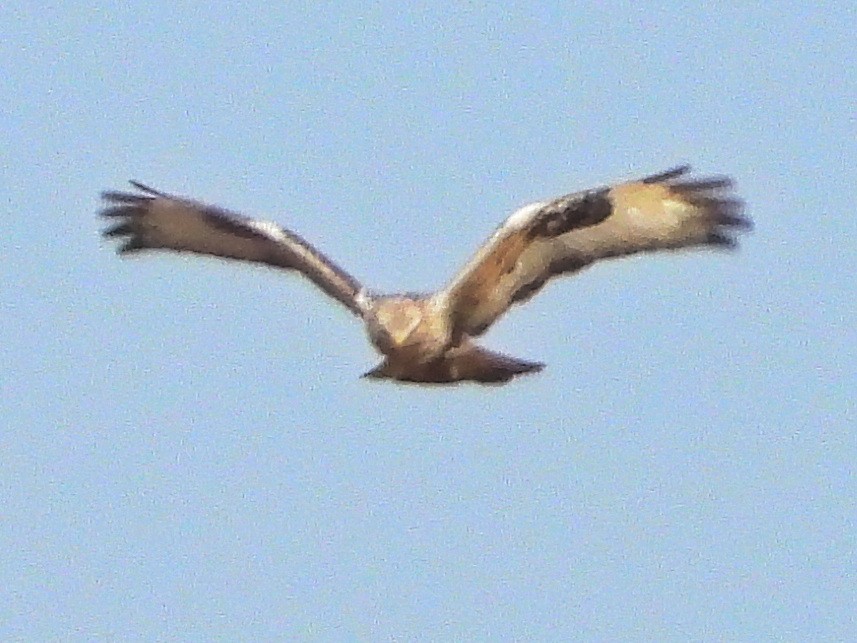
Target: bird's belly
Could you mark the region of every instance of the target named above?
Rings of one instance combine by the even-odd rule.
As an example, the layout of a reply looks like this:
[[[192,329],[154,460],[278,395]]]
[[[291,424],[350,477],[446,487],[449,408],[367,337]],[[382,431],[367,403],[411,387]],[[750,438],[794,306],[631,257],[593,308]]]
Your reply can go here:
[[[406,333],[397,333],[392,330],[384,329],[371,335],[372,342],[378,349],[382,353],[392,360],[400,362],[426,363],[434,360],[443,355],[449,345],[449,335],[430,323],[422,322]]]

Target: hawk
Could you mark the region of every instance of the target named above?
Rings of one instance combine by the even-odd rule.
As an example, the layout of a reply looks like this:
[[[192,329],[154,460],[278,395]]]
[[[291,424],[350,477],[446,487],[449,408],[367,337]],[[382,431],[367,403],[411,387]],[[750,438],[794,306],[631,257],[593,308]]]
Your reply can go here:
[[[136,192],[105,191],[102,196],[106,204],[100,215],[115,221],[102,235],[123,240],[117,251],[123,255],[149,250],[170,250],[263,264],[289,271],[298,271],[364,322],[371,343],[383,356],[383,361],[362,377],[417,383],[449,384],[459,382],[504,383],[519,375],[541,371],[543,364],[519,359],[486,349],[474,342],[513,305],[528,300],[554,277],[575,273],[599,260],[646,252],[696,247],[735,248],[737,233],[750,228],[751,222],[742,215],[743,202],[734,195],[731,179],[721,176],[690,178],[688,165],[635,180],[595,188],[525,205],[509,216],[446,287],[432,294],[380,294],[370,290],[299,235],[272,222],[256,220],[213,206],[162,192],[132,180]]]

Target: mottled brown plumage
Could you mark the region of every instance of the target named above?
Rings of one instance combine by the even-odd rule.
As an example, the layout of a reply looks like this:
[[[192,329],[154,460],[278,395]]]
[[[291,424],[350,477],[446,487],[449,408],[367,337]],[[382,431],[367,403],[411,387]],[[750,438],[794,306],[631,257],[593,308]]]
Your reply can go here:
[[[253,220],[219,208],[163,193],[133,181],[138,193],[105,191],[102,216],[118,220],[103,235],[125,239],[118,252],[124,254],[157,249],[188,252],[259,263],[300,272],[364,321],[370,340],[385,359],[364,377],[405,382],[443,384],[469,380],[484,383],[503,383],[518,375],[542,370],[542,364],[517,359],[484,349],[473,342],[513,304],[530,298],[555,276],[575,272],[600,259],[643,252],[699,246],[730,247],[736,244],[734,233],[750,227],[750,221],[741,215],[742,203],[733,195],[731,181],[724,177],[686,180],[687,166],[634,181],[573,193],[559,198],[527,205],[512,214],[446,288],[430,295],[379,296],[365,289],[358,281],[298,235],[273,223]]]

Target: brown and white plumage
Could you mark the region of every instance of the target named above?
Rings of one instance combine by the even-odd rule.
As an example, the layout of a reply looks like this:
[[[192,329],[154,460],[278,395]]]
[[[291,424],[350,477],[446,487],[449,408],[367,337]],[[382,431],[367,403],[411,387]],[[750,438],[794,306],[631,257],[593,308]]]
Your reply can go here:
[[[126,237],[118,251],[121,255],[149,249],[176,250],[264,264],[279,268],[296,270],[306,276],[326,293],[359,315],[361,310],[354,300],[362,287],[353,277],[333,263],[300,236],[272,222],[254,220],[220,208],[162,193],[138,182],[130,182],[141,194],[110,191],[104,192],[101,197],[111,205],[101,211],[102,216],[120,221],[103,232],[105,237]]]
[[[447,302],[454,320],[455,332],[473,336],[480,335],[513,304],[528,300],[553,277],[577,271],[598,260],[643,252],[699,246],[731,247],[735,245],[734,232],[750,227],[749,221],[741,215],[743,203],[731,193],[732,181],[724,176],[692,180],[682,179],[691,168],[683,166],[630,182],[573,193],[554,200],[525,206],[511,216],[446,288]]]
[[[521,374],[541,370],[542,364],[520,360],[484,349],[473,342],[512,305],[530,298],[555,276],[575,272],[598,260],[643,252],[700,246],[731,247],[737,243],[734,234],[751,226],[741,214],[742,202],[733,195],[731,181],[724,177],[686,179],[689,168],[685,166],[637,180],[580,192],[524,206],[510,216],[446,288],[431,295],[378,296],[363,288],[359,282],[296,234],[273,223],[256,221],[216,207],[165,194],[132,181],[139,193],[105,192],[102,197],[110,204],[100,213],[119,222],[104,232],[105,237],[124,237],[119,253],[158,249],[190,252],[259,263],[299,272],[364,320],[371,342],[386,358],[365,377],[424,383],[448,383],[467,380],[499,384]]]

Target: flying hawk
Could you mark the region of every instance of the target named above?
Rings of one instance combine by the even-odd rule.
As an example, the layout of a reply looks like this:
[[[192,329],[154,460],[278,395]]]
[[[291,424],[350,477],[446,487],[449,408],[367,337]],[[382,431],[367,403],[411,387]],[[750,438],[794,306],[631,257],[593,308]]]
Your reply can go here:
[[[189,252],[257,263],[299,272],[364,321],[371,342],[385,359],[363,377],[443,384],[469,380],[484,383],[504,383],[518,375],[540,371],[543,364],[518,359],[482,348],[474,341],[514,304],[526,301],[555,276],[576,272],[598,260],[641,252],[694,247],[734,248],[737,233],[750,227],[750,220],[742,216],[742,202],[733,194],[729,177],[689,178],[687,165],[636,180],[600,187],[526,205],[512,214],[445,288],[429,295],[381,295],[368,289],[297,234],[274,223],[250,219],[227,210],[161,192],[131,180],[136,193],[108,191],[101,194],[107,204],[100,214],[118,222],[104,231],[104,236],[122,238],[119,254],[158,249]]]

